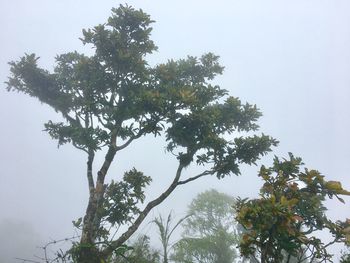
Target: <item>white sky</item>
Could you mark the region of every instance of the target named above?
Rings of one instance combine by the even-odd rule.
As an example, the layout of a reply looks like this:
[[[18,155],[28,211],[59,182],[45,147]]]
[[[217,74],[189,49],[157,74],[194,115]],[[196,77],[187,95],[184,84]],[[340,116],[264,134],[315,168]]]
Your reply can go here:
[[[348,173],[350,164],[349,116],[350,86],[350,2],[346,0],[274,0],[161,1],[157,0],[134,1],[50,0],[0,0],[1,45],[0,60],[0,83],[4,82],[9,74],[7,62],[17,59],[25,53],[35,53],[41,57],[40,64],[47,69],[53,69],[55,55],[74,50],[87,51],[78,39],[81,35],[81,30],[105,22],[110,13],[111,8],[125,2],[148,13],[156,22],[152,36],[159,48],[158,52],[149,58],[152,64],[166,61],[171,58],[182,58],[188,55],[200,55],[209,51],[220,55],[225,74],[214,81],[222,87],[229,90],[231,95],[258,106],[264,114],[259,123],[262,131],[280,140],[280,145],[273,153],[285,157],[289,151],[302,157],[307,167],[318,169],[330,180],[340,180],[346,188],[350,189]],[[57,144],[43,131],[43,123],[50,119],[60,119],[54,112],[34,99],[21,94],[5,92],[5,85],[1,83],[0,96],[0,117],[1,123],[0,150],[1,180],[0,203],[0,262],[12,262],[11,257],[30,256],[34,253],[37,240],[43,241],[70,236],[74,233],[71,222],[83,214],[87,200],[87,191],[85,173],[85,155],[68,145],[57,150]],[[144,139],[117,157],[111,178],[134,166],[155,178],[148,192],[152,198],[162,191],[171,180],[174,163],[169,155],[164,155],[163,144],[152,139]],[[257,167],[250,168],[244,167],[241,177],[233,177],[219,181],[214,178],[201,180],[175,191],[174,195],[150,216],[148,220],[159,213],[167,213],[172,209],[178,214],[184,213],[187,205],[196,194],[211,187],[235,196],[257,196],[260,183],[256,176]],[[332,217],[342,219],[349,216],[349,204],[342,205],[332,201],[329,206]],[[24,239],[17,232],[38,234],[31,242],[17,242]],[[149,226],[143,226],[142,230],[151,231]],[[8,228],[13,228],[13,235],[9,234]]]

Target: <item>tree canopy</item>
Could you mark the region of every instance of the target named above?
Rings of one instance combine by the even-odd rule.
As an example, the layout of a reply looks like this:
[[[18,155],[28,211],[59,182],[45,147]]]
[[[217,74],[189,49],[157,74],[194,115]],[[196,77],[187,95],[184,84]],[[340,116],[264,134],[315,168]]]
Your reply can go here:
[[[228,95],[227,91],[212,83],[213,79],[224,71],[217,55],[208,53],[199,57],[191,56],[177,61],[173,60],[151,67],[145,58],[157,50],[155,43],[150,39],[152,21],[149,15],[140,10],[122,5],[112,10],[112,14],[105,23],[83,31],[82,43],[93,47],[94,53],[90,56],[75,51],[56,56],[56,64],[53,73],[38,66],[39,57],[34,54],[27,54],[17,61],[9,62],[11,73],[7,83],[7,89],[24,93],[50,106],[63,117],[61,122],[48,121],[45,125],[46,131],[61,145],[68,143],[87,154],[87,167],[86,174],[89,192],[89,198],[86,212],[78,226],[82,228],[81,239],[74,249],[77,262],[91,262],[108,261],[118,248],[127,241],[152,209],[168,197],[176,187],[204,176],[212,175],[222,178],[231,174],[240,175],[239,164],[253,164],[278,143],[275,139],[263,134],[242,135],[238,132],[254,132],[258,130],[257,120],[262,115],[255,105],[243,103],[237,98]],[[142,206],[145,199],[144,188],[151,183],[152,176],[145,175],[135,168],[116,178],[108,185],[106,177],[115,156],[136,140],[145,135],[164,136],[167,142],[166,149],[174,154],[178,162],[178,168],[172,173],[173,181],[157,198]],[[202,172],[183,179],[182,170],[191,164],[204,166]],[[120,225],[129,225],[128,229],[118,237],[111,240],[108,229]],[[96,154],[104,154],[104,160],[97,171],[92,170]]]
[[[175,244],[172,258],[174,262],[185,263],[185,262],[192,263],[198,262],[199,263],[232,263],[237,256],[236,246],[239,240],[236,221],[235,223],[233,206],[234,204],[234,198],[230,196],[215,190],[209,190],[199,194],[189,205],[188,213],[189,217],[183,223],[184,231],[182,239]]]

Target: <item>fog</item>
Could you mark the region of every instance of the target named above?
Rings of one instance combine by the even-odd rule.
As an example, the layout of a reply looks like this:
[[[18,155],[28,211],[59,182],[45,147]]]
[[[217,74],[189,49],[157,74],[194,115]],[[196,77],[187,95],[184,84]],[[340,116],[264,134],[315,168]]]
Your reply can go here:
[[[55,55],[70,51],[91,52],[90,47],[84,47],[79,39],[82,28],[89,28],[104,22],[110,14],[110,9],[126,2],[136,8],[142,8],[154,20],[152,37],[159,48],[158,52],[149,57],[150,64],[160,63],[172,58],[178,59],[191,55],[199,56],[206,52],[212,52],[220,56],[220,63],[225,66],[224,74],[213,81],[233,95],[258,106],[264,115],[259,122],[261,131],[278,139],[281,143],[263,162],[269,164],[273,155],[284,156],[289,152],[302,157],[307,167],[319,170],[330,180],[342,181],[344,188],[350,189],[348,174],[350,162],[349,118],[350,86],[350,1],[305,0],[283,1],[279,0],[209,1],[120,1],[13,0],[0,2],[1,45],[0,60],[0,83],[6,82],[9,72],[7,62],[18,59],[25,53],[35,53],[41,57],[39,65],[52,71]],[[57,142],[52,140],[44,131],[43,123],[50,119],[58,121],[61,117],[48,107],[25,95],[6,91],[5,84],[1,84],[0,95],[0,115],[1,125],[0,148],[1,180],[0,203],[0,262],[17,262],[13,258],[34,255],[38,246],[48,241],[71,236],[75,234],[71,221],[83,215],[87,202],[88,190],[85,175],[86,155],[69,145],[57,148]],[[171,182],[175,166],[173,156],[164,152],[164,141],[149,137],[141,140],[117,156],[109,178],[118,177],[124,171],[134,166],[153,178],[153,183],[147,191],[149,198],[156,197]],[[171,209],[178,215],[184,214],[191,199],[200,192],[213,187],[220,191],[236,196],[247,197],[257,196],[261,183],[256,176],[258,168],[244,166],[240,177],[231,177],[221,180],[206,178],[180,188],[146,219],[146,223],[159,213],[167,214]],[[345,198],[345,205],[329,201],[329,213],[332,218],[343,219],[349,216],[350,198]],[[145,224],[140,228],[143,232],[152,233],[152,226]],[[97,157],[98,164],[103,159],[102,155]]]

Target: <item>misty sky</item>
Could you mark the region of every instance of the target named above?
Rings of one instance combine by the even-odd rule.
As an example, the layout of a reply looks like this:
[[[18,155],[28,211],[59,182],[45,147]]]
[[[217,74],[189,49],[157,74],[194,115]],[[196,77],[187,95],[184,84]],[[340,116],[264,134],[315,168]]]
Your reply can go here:
[[[125,2],[148,13],[155,22],[152,37],[159,48],[158,52],[149,57],[149,62],[153,65],[171,58],[178,59],[190,55],[199,56],[206,52],[213,52],[221,57],[220,61],[225,67],[224,74],[214,81],[233,95],[258,106],[264,115],[260,120],[261,131],[278,139],[281,144],[263,161],[269,164],[273,155],[286,156],[289,151],[303,158],[307,167],[319,170],[330,180],[341,180],[345,188],[349,189],[350,143],[349,135],[350,121],[350,2],[346,0],[256,0],[176,1],[146,0],[142,1],[42,0],[0,0],[1,45],[0,58],[0,83],[5,82],[10,72],[7,62],[18,59],[25,53],[35,53],[41,57],[39,65],[52,71],[55,55],[75,50],[91,53],[90,47],[84,47],[79,40],[82,28],[89,28],[106,21],[111,8]],[[87,201],[88,190],[85,175],[85,154],[68,145],[57,149],[57,142],[50,139],[49,135],[42,131],[47,120],[60,120],[60,116],[48,107],[25,95],[5,92],[5,84],[1,84],[0,95],[0,114],[1,126],[0,147],[1,180],[0,203],[0,248],[6,247],[6,254],[0,252],[0,262],[16,262],[10,259],[37,253],[36,246],[50,240],[75,235],[71,221],[83,215]],[[165,142],[145,137],[117,157],[109,178],[117,178],[126,170],[134,166],[154,178],[152,185],[147,192],[151,198],[157,196],[172,180],[175,163],[171,155],[163,153]],[[166,214],[172,209],[179,215],[184,213],[188,204],[197,193],[212,187],[235,196],[250,197],[257,196],[261,184],[256,175],[257,167],[242,167],[242,177],[231,177],[220,181],[214,178],[207,178],[177,189],[172,197],[150,215],[147,222],[160,212]],[[332,218],[344,219],[349,216],[350,199],[346,197],[347,205],[330,202],[329,207]],[[144,224],[140,229],[146,233],[152,233],[151,226]],[[25,233],[31,236],[27,240]]]

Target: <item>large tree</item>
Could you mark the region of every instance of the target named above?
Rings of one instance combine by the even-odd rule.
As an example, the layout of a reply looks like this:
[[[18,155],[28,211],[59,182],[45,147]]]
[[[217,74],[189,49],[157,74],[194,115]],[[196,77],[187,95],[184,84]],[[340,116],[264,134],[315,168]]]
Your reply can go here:
[[[234,198],[226,194],[213,190],[208,190],[198,195],[190,204],[188,212],[189,217],[185,220],[183,225],[184,229],[182,239],[175,244],[172,258],[174,262],[185,263],[232,263],[237,256],[236,246],[238,245],[238,233],[237,225],[234,219],[234,212],[233,208],[234,202]]]
[[[145,61],[145,57],[158,49],[150,38],[152,19],[141,10],[136,10],[129,6],[121,6],[112,10],[112,14],[105,23],[83,31],[82,43],[93,46],[94,54],[89,56],[75,52],[66,53],[56,57],[56,65],[53,73],[38,66],[38,57],[34,54],[25,55],[18,61],[10,62],[11,72],[6,88],[27,94],[50,106],[62,116],[62,122],[47,121],[45,128],[52,138],[57,139],[59,145],[69,143],[86,154],[87,158],[86,176],[88,184],[89,196],[86,212],[81,223],[82,230],[80,242],[72,249],[78,262],[94,262],[107,261],[118,247],[125,243],[136,230],[151,210],[167,198],[176,187],[193,181],[201,177],[212,175],[222,178],[228,175],[240,173],[239,167],[240,163],[252,164],[262,155],[270,151],[271,146],[277,144],[274,139],[263,134],[259,135],[242,136],[237,133],[255,131],[259,128],[256,122],[261,115],[255,105],[244,104],[237,98],[227,96],[227,91],[211,83],[215,76],[222,73],[223,68],[218,61],[218,57],[211,53],[199,57],[190,57],[176,61],[172,60],[152,67]],[[135,169],[128,171],[122,176],[109,183],[106,177],[115,157],[136,140],[150,134],[156,136],[164,136],[167,142],[166,149],[174,154],[178,162],[177,169],[172,172],[167,170],[166,174],[173,177],[171,184],[154,199],[142,206],[145,199],[144,188],[151,183],[151,176],[147,176]],[[108,232],[109,226],[128,225],[128,229],[118,237],[111,240]],[[183,179],[183,170],[191,164],[204,166],[202,172]],[[94,163],[96,154],[105,154],[104,163],[98,164]],[[95,172],[92,168],[98,165],[99,169]]]

